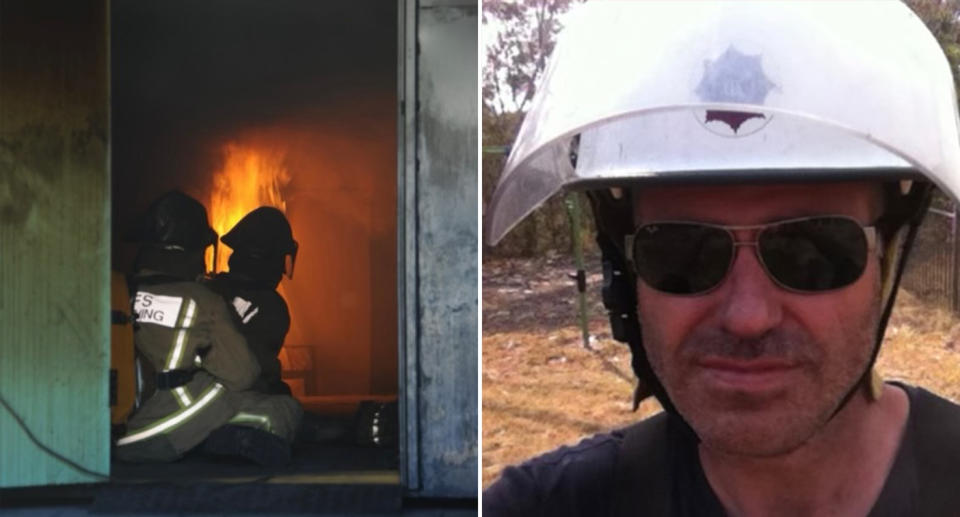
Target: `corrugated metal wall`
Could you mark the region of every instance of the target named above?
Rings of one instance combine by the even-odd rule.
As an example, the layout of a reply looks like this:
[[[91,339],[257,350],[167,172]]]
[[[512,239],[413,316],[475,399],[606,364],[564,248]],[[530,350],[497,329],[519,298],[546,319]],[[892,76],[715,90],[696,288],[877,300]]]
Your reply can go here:
[[[412,183],[407,184],[407,314],[412,316],[409,305],[416,305],[415,322],[407,327],[406,359],[407,401],[416,396],[416,404],[406,407],[407,451],[417,450],[415,469],[406,471],[407,486],[418,495],[453,497],[473,497],[477,495],[478,357],[477,150],[478,146],[477,111],[477,2],[466,0],[421,0],[416,9],[416,49],[408,49],[407,66],[415,62],[415,107],[407,107],[408,115],[415,109],[415,144],[415,160],[409,161],[407,170],[415,169]],[[415,281],[415,297],[408,292]]]
[[[1,0],[0,5],[0,394],[41,442],[88,469],[106,474],[109,470],[108,373],[109,305],[109,234],[107,5],[105,0]],[[36,448],[6,409],[0,406],[0,487],[10,487],[95,481]]]

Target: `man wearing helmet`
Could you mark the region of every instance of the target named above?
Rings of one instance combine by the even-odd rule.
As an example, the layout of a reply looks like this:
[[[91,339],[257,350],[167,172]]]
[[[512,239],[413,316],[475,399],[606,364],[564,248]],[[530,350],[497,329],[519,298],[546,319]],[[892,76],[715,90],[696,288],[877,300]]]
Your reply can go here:
[[[639,381],[635,401],[653,393],[666,411],[629,428],[596,436],[509,469],[484,493],[484,510],[492,515],[945,515],[960,507],[960,408],[918,387],[882,382],[873,367],[905,260],[934,183],[956,196],[960,182],[960,148],[953,81],[945,58],[920,21],[900,2],[722,3],[590,3],[568,24],[488,210],[488,235],[493,242],[560,187],[585,189],[592,202],[604,265],[604,295],[615,337],[630,344]],[[871,23],[857,25],[868,10]]]
[[[276,403],[262,401],[257,394],[248,391],[260,374],[260,368],[245,339],[235,326],[222,297],[197,282],[205,273],[204,251],[217,241],[217,234],[208,224],[206,210],[198,201],[178,191],[171,191],[154,202],[126,238],[141,244],[130,283],[136,323],[134,340],[138,355],[139,403],[126,424],[126,434],[117,440],[115,453],[117,458],[126,461],[174,461],[202,443],[204,450],[216,454],[238,455],[264,465],[281,465],[290,459],[290,450],[281,433],[292,436],[294,426],[285,431],[282,420],[264,425],[261,418],[246,418],[246,414],[265,408],[279,414],[295,413],[298,407],[285,411]]]
[[[126,424],[127,433],[117,441],[116,456],[125,461],[172,461],[203,442],[211,432],[226,423],[237,411],[236,402],[227,394],[249,388],[260,373],[242,335],[235,329],[222,298],[196,282],[205,272],[204,251],[217,240],[216,232],[208,226],[206,209],[194,199],[178,191],[171,191],[156,200],[126,238],[141,245],[130,281],[136,323],[135,344],[139,358],[140,403]]]
[[[233,250],[228,260],[229,271],[216,275],[209,284],[212,289],[221,294],[234,309],[235,319],[254,353],[261,368],[261,373],[252,390],[269,394],[291,394],[290,388],[281,379],[281,367],[278,356],[290,326],[290,317],[286,301],[275,291],[284,273],[292,277],[298,245],[293,238],[291,228],[284,214],[274,207],[263,206],[252,211],[242,218],[221,240]]]
[[[254,424],[257,419],[275,422],[282,421],[286,432],[281,435],[287,443],[292,442],[300,428],[303,411],[299,402],[291,396],[290,388],[281,378],[281,365],[278,357],[290,325],[290,317],[286,301],[275,291],[284,273],[291,278],[299,244],[293,238],[291,227],[284,214],[275,207],[262,206],[245,215],[221,240],[233,250],[228,260],[229,271],[216,275],[207,285],[221,295],[232,308],[233,320],[244,336],[260,367],[261,373],[247,395],[249,404],[236,422],[241,423],[243,418]]]

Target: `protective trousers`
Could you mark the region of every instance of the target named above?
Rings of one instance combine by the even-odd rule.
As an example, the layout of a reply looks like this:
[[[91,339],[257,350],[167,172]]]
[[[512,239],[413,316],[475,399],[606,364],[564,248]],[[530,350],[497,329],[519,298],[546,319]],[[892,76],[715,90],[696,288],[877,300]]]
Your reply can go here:
[[[269,415],[271,426],[283,431],[282,410],[266,410],[273,405],[281,407],[285,404],[269,401],[253,401],[239,394],[251,386],[261,371],[243,336],[235,328],[228,308],[221,297],[198,283],[186,281],[148,282],[134,280],[138,286],[133,302],[136,321],[135,346],[145,369],[143,399],[127,422],[127,433],[118,440],[114,456],[125,461],[172,461],[198,445],[214,430],[240,415],[241,409],[250,408],[253,415]],[[188,379],[185,384],[161,382],[168,378]]]

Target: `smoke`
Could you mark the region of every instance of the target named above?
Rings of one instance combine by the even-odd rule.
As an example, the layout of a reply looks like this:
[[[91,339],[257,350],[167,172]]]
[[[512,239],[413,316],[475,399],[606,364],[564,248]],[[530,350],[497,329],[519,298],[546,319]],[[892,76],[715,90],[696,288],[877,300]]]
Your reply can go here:
[[[349,118],[344,130],[363,131],[363,122],[395,125],[392,108],[384,114],[382,104],[366,102],[372,97],[396,98],[396,7],[393,2],[374,0],[329,1],[177,0],[158,2],[143,0],[116,0],[111,3],[112,115],[112,167],[116,202],[114,225],[121,225],[159,193],[177,185],[195,196],[208,191],[209,173],[218,165],[220,144],[245,131],[284,124],[289,119],[326,127]]]

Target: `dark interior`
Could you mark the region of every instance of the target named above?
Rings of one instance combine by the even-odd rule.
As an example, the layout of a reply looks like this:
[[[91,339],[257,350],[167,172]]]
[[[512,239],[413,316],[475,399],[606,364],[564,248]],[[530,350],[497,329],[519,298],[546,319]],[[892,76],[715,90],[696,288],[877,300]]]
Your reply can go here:
[[[398,462],[395,442],[371,444],[357,437],[357,411],[364,400],[387,404],[395,419],[397,394],[396,205],[397,3],[383,0],[320,1],[292,0],[174,0],[170,1],[114,0],[111,4],[111,71],[112,269],[126,274],[131,268],[136,249],[119,238],[137,215],[161,194],[176,187],[204,203],[220,236],[245,212],[267,201],[232,198],[222,190],[239,183],[237,170],[252,166],[268,176],[270,202],[284,209],[300,245],[294,277],[281,282],[280,291],[289,305],[292,323],[281,357],[284,378],[304,407],[310,427],[296,442],[291,465],[270,471],[241,461],[233,462],[192,454],[170,465],[112,464],[115,479],[187,482],[197,480],[319,482],[370,483],[397,478]],[[232,222],[223,218],[226,206],[235,212]]]

